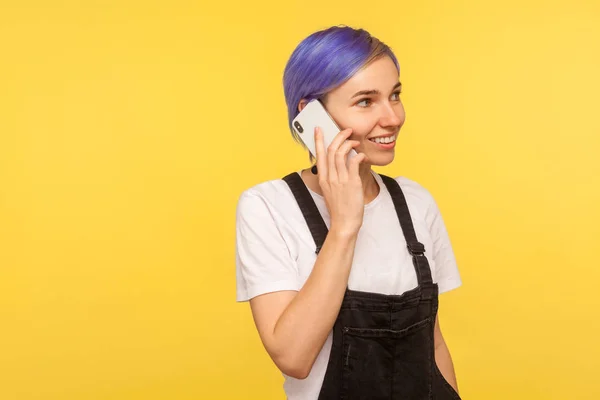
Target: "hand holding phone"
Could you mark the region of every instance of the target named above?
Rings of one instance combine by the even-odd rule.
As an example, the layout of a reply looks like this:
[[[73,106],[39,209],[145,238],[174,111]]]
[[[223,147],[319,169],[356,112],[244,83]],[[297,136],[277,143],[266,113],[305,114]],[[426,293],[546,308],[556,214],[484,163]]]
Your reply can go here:
[[[349,152],[357,153],[352,149],[361,143],[355,140],[348,140],[353,131],[349,129],[341,131],[330,144],[326,153],[322,132],[319,128],[315,134],[316,155],[319,174],[319,185],[322,191],[331,219],[330,231],[338,233],[343,236],[357,234],[362,224],[364,213],[364,197],[362,180],[359,171],[359,166],[366,157],[363,152],[349,159]]]
[[[348,140],[352,133],[351,129],[340,130],[319,100],[313,100],[307,104],[293,121],[294,128],[305,145],[316,159],[319,177],[319,185],[322,191],[331,219],[330,231],[336,231],[344,235],[352,235],[357,233],[361,227],[364,213],[364,197],[362,183],[359,172],[359,166],[366,158],[364,154],[357,154],[354,149],[360,142],[353,140]]]

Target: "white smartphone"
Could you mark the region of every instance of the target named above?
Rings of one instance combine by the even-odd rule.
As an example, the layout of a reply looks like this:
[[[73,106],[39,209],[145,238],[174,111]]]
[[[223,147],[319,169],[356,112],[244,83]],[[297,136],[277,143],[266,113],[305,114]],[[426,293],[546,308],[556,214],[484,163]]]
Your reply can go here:
[[[326,150],[336,136],[341,130],[319,100],[316,99],[309,102],[293,120],[292,124],[295,130],[312,155],[316,158],[316,149],[314,135],[315,131],[315,127],[319,127],[322,132],[325,149]],[[348,159],[358,155],[353,148],[349,153]]]

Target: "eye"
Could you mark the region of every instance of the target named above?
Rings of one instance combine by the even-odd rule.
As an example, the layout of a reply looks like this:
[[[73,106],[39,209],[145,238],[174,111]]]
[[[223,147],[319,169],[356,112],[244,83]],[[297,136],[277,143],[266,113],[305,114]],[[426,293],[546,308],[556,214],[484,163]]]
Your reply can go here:
[[[401,91],[397,91],[395,92],[391,95],[396,97],[393,99],[397,100],[401,99],[400,98]]]
[[[355,104],[358,105],[364,108],[369,106],[371,103],[371,99],[367,98],[365,98],[360,100]],[[368,104],[361,105],[361,103],[366,103],[364,102],[368,102]]]

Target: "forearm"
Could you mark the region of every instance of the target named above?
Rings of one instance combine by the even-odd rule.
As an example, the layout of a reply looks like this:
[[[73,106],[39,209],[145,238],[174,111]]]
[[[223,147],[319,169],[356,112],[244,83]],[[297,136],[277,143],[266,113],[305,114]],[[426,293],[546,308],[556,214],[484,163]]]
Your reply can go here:
[[[313,364],[336,320],[345,292],[352,263],[357,236],[356,232],[344,233],[332,229],[329,233],[315,263],[312,272],[302,288],[286,308],[278,320],[274,328],[273,337],[277,344],[278,352],[290,369],[300,376],[304,376],[308,374]]]
[[[439,369],[443,376],[458,393],[458,388],[457,381],[453,364],[451,356],[448,348],[445,342],[443,340],[440,344],[436,344],[435,351],[435,360]]]

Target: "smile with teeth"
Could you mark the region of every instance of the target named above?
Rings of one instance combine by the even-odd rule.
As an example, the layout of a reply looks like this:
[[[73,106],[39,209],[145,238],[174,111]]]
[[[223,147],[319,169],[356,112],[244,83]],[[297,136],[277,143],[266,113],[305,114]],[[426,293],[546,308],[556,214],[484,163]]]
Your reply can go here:
[[[396,139],[396,135],[392,135],[394,136],[384,137],[380,137],[372,139],[368,139],[376,143],[382,144],[386,144],[394,142]]]

